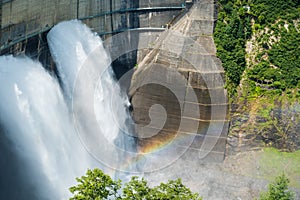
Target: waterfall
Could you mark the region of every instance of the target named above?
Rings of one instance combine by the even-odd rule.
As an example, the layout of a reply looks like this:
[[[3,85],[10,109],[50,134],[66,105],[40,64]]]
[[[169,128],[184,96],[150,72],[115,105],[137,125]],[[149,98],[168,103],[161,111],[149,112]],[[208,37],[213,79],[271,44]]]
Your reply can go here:
[[[1,112],[0,119],[6,131],[6,136],[12,143],[14,149],[18,155],[22,158],[27,176],[30,174],[28,181],[39,193],[40,189],[47,189],[46,193],[50,196],[55,193],[60,197],[64,197],[68,196],[68,188],[70,184],[74,184],[74,177],[84,173],[87,167],[89,167],[91,159],[82,147],[76,136],[70,120],[69,113],[59,86],[57,80],[51,76],[43,68],[40,63],[33,61],[28,58],[15,58],[11,56],[4,56],[0,58],[0,87],[1,99],[0,108]]]
[[[129,101],[126,94],[122,93],[120,88],[115,79],[113,71],[110,65],[111,61],[109,56],[106,51],[99,36],[95,35],[86,25],[76,20],[63,22],[55,26],[49,33],[47,37],[51,53],[56,63],[65,93],[72,106],[71,111],[75,119],[75,126],[81,140],[86,149],[97,159],[103,164],[109,167],[116,169],[126,161],[126,157],[127,151],[135,152],[134,145],[135,143],[130,126],[131,122],[130,116],[128,111]]]
[[[127,148],[127,150],[134,151],[134,139],[128,135],[129,140],[124,142],[124,133],[129,131],[127,127],[130,118],[126,107],[130,104],[127,98],[121,91],[113,76],[109,57],[105,51],[100,38],[94,34],[82,23],[75,20],[68,22],[63,22],[54,27],[48,35],[48,41],[51,52],[58,69],[59,81],[45,70],[40,63],[25,57],[1,56],[0,61],[0,143],[2,152],[0,152],[0,165],[7,167],[1,176],[0,186],[7,184],[7,179],[10,184],[7,188],[7,193],[0,192],[0,198],[35,199],[67,199],[70,195],[68,188],[75,184],[75,178],[84,174],[87,168],[99,167],[108,170],[105,166],[116,168],[122,155],[116,155],[115,148]],[[13,173],[14,169],[9,169],[9,165],[3,160],[11,155],[18,161],[14,164],[16,168],[15,175],[19,177],[14,180],[6,172]],[[8,188],[18,184],[19,191],[12,191]],[[112,160],[113,166],[109,163],[104,163],[108,159]],[[101,72],[101,77],[94,77]],[[85,65],[88,72],[84,72]],[[85,74],[82,78],[80,74]]]

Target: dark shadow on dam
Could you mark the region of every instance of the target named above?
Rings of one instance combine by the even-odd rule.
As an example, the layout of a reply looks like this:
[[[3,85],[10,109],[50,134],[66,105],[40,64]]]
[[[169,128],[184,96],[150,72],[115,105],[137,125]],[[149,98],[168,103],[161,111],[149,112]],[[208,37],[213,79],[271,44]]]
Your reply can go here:
[[[117,79],[119,80],[123,75],[132,69],[133,69],[137,62],[137,55],[138,51],[134,50],[121,56],[112,62],[112,67]],[[122,14],[120,23],[119,24],[117,30],[122,30],[138,28],[140,27],[139,17],[139,13],[135,12],[133,12],[126,14],[127,13]],[[132,46],[136,47],[136,50],[138,48],[138,44],[139,34],[135,32],[128,31],[123,35],[127,37],[122,38],[122,44],[120,44],[120,40],[118,38],[116,39],[115,40],[113,36],[112,45],[113,46],[121,46],[125,47],[128,46]],[[121,3],[121,9],[132,8],[139,8],[139,1],[129,0],[122,0]],[[130,79],[129,81],[121,85],[121,89],[127,91],[130,85]]]
[[[120,83],[121,90],[127,95],[127,91],[129,90],[131,78],[133,74],[133,69],[137,63],[138,45],[139,33],[134,31],[127,31],[121,35],[126,37],[118,38],[112,37],[112,46],[118,46],[125,47],[127,46],[136,47],[135,50],[122,55],[118,58],[112,62],[112,68],[114,72],[117,79],[121,79],[125,73],[128,78],[123,79]],[[114,144],[125,151],[124,155],[118,155],[122,161],[126,155],[126,151],[133,152],[137,152],[137,139],[138,138],[134,137],[135,133],[135,129],[133,124],[132,119],[128,118],[125,123],[126,123],[128,133],[121,130],[120,131],[116,140]],[[133,12],[126,14],[126,13],[121,16],[121,20],[118,26],[117,30],[122,30],[138,28],[140,27],[139,18],[139,14],[135,12]],[[121,0],[121,9],[134,8],[139,8],[139,1],[129,0]],[[130,107],[127,108],[127,113],[131,112],[130,111]]]

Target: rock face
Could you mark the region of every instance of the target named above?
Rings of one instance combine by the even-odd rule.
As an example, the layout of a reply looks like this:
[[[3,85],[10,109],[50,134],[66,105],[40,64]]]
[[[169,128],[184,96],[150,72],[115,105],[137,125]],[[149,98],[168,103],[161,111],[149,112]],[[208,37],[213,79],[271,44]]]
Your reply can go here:
[[[286,152],[300,150],[300,114],[299,116],[300,104],[296,101],[292,101],[284,98],[282,99],[278,99],[271,103],[263,97],[255,99],[255,101],[248,101],[244,100],[232,105],[231,112],[231,122],[228,143],[228,154],[236,154],[247,150],[260,149],[264,147],[274,147]]]
[[[163,146],[170,146],[175,145],[177,150],[174,154],[181,153],[184,159],[215,161],[223,161],[226,147],[226,140],[228,132],[228,109],[227,94],[224,88],[224,72],[221,66],[220,60],[215,56],[216,50],[212,35],[216,18],[216,6],[214,0],[204,0],[199,2],[195,2],[192,8],[178,21],[153,42],[145,49],[140,52],[140,61],[131,81],[130,93],[133,110],[133,117],[137,134],[139,150],[142,153],[150,152]]]

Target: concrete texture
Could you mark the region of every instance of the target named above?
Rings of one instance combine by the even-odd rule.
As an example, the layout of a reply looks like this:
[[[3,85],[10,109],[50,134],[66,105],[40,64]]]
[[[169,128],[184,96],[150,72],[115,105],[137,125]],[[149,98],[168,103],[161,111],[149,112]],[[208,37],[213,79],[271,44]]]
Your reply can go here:
[[[138,8],[165,7],[180,7],[186,1],[182,0],[170,0],[162,2],[160,1],[141,0],[137,1],[129,0],[116,1],[112,0],[109,1],[105,0],[55,0],[51,1],[47,0],[13,0],[11,1],[2,1],[0,9],[0,17],[1,31],[0,46],[2,50],[17,42],[21,41],[48,30],[56,24],[65,20],[80,19],[95,31],[101,34],[105,34],[112,33],[116,31],[130,28],[145,27],[162,27],[176,16],[180,11],[180,9],[153,10],[149,9],[144,11],[130,11],[130,9]]]
[[[8,53],[21,54],[25,53],[42,61],[44,66],[52,67],[46,39],[47,30],[60,21],[79,18],[99,33],[109,33],[127,28],[144,27],[163,27],[170,26],[169,33],[141,31],[137,34],[129,33],[124,37],[110,40],[107,46],[111,46],[111,56],[122,48],[132,45],[137,47],[144,46],[147,42],[147,48],[123,56],[116,61],[116,65],[122,64],[125,68],[120,76],[135,64],[139,64],[131,84],[130,93],[134,109],[133,118],[135,119],[140,151],[145,154],[153,146],[162,146],[168,143],[176,143],[178,153],[186,152],[168,166],[154,172],[149,172],[142,174],[151,184],[155,185],[159,182],[177,178],[181,178],[186,185],[206,199],[252,199],[258,197],[260,191],[267,188],[268,181],[264,178],[263,164],[264,158],[259,151],[246,151],[240,148],[236,150],[229,150],[223,163],[211,163],[223,161],[228,129],[228,124],[226,90],[224,90],[224,73],[219,59],[215,57],[216,51],[212,35],[217,14],[215,1],[203,0],[195,3],[194,7],[186,15],[186,11],[176,10],[113,13],[109,14],[112,10],[166,6],[180,6],[184,0],[123,0],[119,1],[91,0],[2,0],[0,6],[0,55]],[[1,149],[0,164],[3,168],[3,175],[15,177],[4,184],[8,195],[15,197],[36,197],[30,192],[35,190],[29,185],[25,186],[18,178],[21,171],[18,167],[20,162],[16,156],[10,149],[5,135],[1,132],[0,137]],[[159,160],[163,161],[168,155],[160,155]],[[296,191],[296,199],[300,198],[299,187]],[[237,141],[229,139],[229,147]],[[267,172],[275,176],[273,170],[268,168]],[[179,136],[186,139],[181,141],[175,141]],[[103,34],[103,38],[109,37],[113,34]],[[151,83],[140,87],[143,83]],[[286,170],[285,165],[280,171]],[[14,187],[14,191],[9,190]]]
[[[37,0],[14,0],[10,1],[2,1],[0,12],[1,35],[0,42],[1,50],[0,54],[12,53],[17,54],[26,54],[39,59],[49,68],[54,69],[45,38],[48,30],[61,21],[73,19],[80,19],[104,38],[108,37],[116,31],[123,31],[127,29],[154,27],[159,28],[163,27],[170,28],[166,33],[156,32],[140,32],[133,34],[129,32],[120,40],[112,39],[109,45],[121,48],[130,44],[139,47],[144,42],[140,38],[147,36],[148,48],[137,51],[130,52],[112,61],[118,79],[138,62],[140,66],[135,73],[130,92],[134,109],[133,117],[137,125],[137,135],[141,138],[140,145],[155,142],[164,143],[163,138],[172,138],[175,134],[187,134],[201,135],[201,137],[218,135],[221,139],[216,142],[220,147],[225,148],[228,125],[227,120],[227,103],[226,92],[223,88],[224,84],[224,74],[220,61],[215,57],[216,50],[212,36],[216,15],[216,6],[214,2],[209,0],[195,1],[194,5],[187,14],[188,9],[174,9],[152,10],[148,8],[177,8],[185,5],[185,1],[181,0],[156,1],[144,0],[137,1],[129,0],[116,1],[94,0],[63,0],[59,1]],[[146,132],[158,126],[161,131],[154,138],[149,137],[145,138]],[[144,80],[155,81],[159,84],[138,88]],[[147,115],[150,107],[158,103],[166,110],[158,108],[152,109],[152,119]],[[157,122],[146,128],[144,126],[150,123],[155,118]],[[224,151],[218,151],[221,161],[224,156]],[[167,114],[166,123],[162,123],[164,114]],[[143,10],[134,10],[136,7]],[[164,137],[164,134],[171,136]]]
[[[226,90],[224,88],[225,77],[220,60],[215,56],[216,50],[212,36],[216,17],[215,2],[211,0],[204,0],[195,3],[188,13],[170,27],[170,29],[149,41],[148,48],[140,51],[138,66],[133,76],[129,93],[131,95],[133,110],[133,118],[136,124],[136,129],[139,147],[141,153],[146,153],[153,146],[163,145],[165,143],[170,143],[178,137],[191,138],[182,143],[178,143],[178,149],[189,147],[187,151],[181,159],[219,162],[224,159],[228,129],[228,107]]]
[[[56,70],[54,64],[51,58],[47,44],[42,38],[46,37],[47,33],[53,26],[62,21],[74,19],[79,19],[90,27],[104,39],[108,39],[113,35],[125,31],[121,42],[113,38],[110,45],[122,48],[132,44],[137,48],[139,42],[138,38],[140,33],[137,34],[127,31],[145,27],[145,31],[136,31],[146,33],[155,36],[160,32],[154,30],[163,28],[181,14],[183,10],[184,0],[153,1],[151,0],[124,0],[120,1],[108,0],[56,0],[52,1],[46,0],[14,0],[0,2],[0,55],[9,54],[19,55],[24,54],[35,59],[39,59],[48,69]],[[137,62],[137,51],[132,51],[115,59],[112,64],[115,74],[118,79],[125,73],[134,67]],[[125,88],[129,87],[127,83]],[[119,52],[120,48],[115,51]]]

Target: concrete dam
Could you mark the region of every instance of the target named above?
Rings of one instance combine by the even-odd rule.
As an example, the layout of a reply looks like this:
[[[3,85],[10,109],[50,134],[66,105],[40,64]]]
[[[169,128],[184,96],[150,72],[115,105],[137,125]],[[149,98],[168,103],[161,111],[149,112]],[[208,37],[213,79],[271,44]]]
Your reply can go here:
[[[118,1],[108,0],[2,0],[0,7],[0,55],[12,54],[21,57],[25,55],[41,62],[46,69],[59,77],[56,65],[52,58],[47,40],[47,36],[53,27],[63,21],[78,19],[84,23],[101,37],[106,50],[110,55],[113,70],[122,90],[127,94],[131,104],[129,109],[134,129],[132,135],[135,139],[137,152],[143,157],[158,151],[156,155],[162,158],[161,163],[144,162],[145,173],[151,173],[151,168],[159,169],[180,170],[181,163],[192,162],[200,163],[207,162],[222,162],[225,156],[229,121],[227,94],[225,87],[225,77],[221,62],[216,56],[216,49],[213,38],[214,25],[217,19],[217,2],[213,0],[169,0],[165,1],[151,0],[124,0]]]
[[[224,73],[219,60],[215,55],[216,51],[212,36],[215,22],[217,18],[216,2],[212,0],[192,1],[173,0],[165,1],[142,0],[138,1],[129,0],[119,1],[91,0],[93,1],[78,0],[64,1],[5,0],[1,2],[0,14],[1,34],[0,47],[1,55],[12,53],[16,55],[25,54],[38,59],[48,68],[53,69],[55,68],[48,50],[46,39],[47,33],[53,26],[61,21],[73,19],[79,19],[89,26],[105,40],[109,41],[110,51],[118,51],[126,46],[134,46],[134,50],[113,60],[113,65],[118,78],[122,77],[128,71],[133,78],[125,83],[132,101],[133,111],[132,112],[141,149],[148,148],[153,145],[158,146],[166,140],[171,142],[178,133],[186,135],[197,134],[189,151],[194,151],[200,148],[203,142],[209,143],[209,148],[214,144],[209,154],[218,155],[212,157],[222,160],[224,156],[228,128],[227,103],[226,92],[224,88]],[[151,121],[149,117],[149,110],[153,104],[163,105],[167,112],[167,119],[161,130],[157,130],[153,127],[147,125]],[[143,81],[152,79],[164,82],[170,80],[166,86],[170,86],[180,91],[180,99],[176,99],[166,87],[160,87],[156,84],[152,84],[139,88]],[[178,71],[185,79],[186,83],[180,86],[178,82],[183,81],[176,75]],[[189,95],[192,91],[198,97],[192,101]],[[111,36],[122,33],[122,41]],[[154,118],[160,118],[162,112],[154,112]],[[151,132],[156,132],[154,137],[143,137]],[[196,107],[199,112],[199,117],[192,114]],[[184,122],[184,127],[179,131],[180,122]],[[199,49],[195,48],[192,40],[196,41]],[[176,36],[176,32],[182,33],[182,36]],[[180,107],[185,107],[184,114]],[[145,39],[147,37],[147,44],[143,44]],[[193,124],[199,128],[192,129]],[[137,69],[131,70],[137,65]]]

